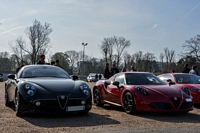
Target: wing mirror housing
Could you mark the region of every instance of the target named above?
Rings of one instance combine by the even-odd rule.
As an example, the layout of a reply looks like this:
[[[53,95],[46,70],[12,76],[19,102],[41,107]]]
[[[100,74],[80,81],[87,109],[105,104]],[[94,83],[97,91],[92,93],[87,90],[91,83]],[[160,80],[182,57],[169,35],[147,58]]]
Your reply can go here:
[[[119,89],[119,84],[121,84],[117,81],[114,81],[113,84],[114,85],[118,87]]]
[[[73,75],[70,77],[74,80],[79,80],[79,77],[75,75]]]
[[[9,74],[6,76],[10,79],[15,79],[15,74]]]
[[[174,85],[176,83],[171,81],[170,80],[169,85]]]
[[[172,80],[171,79],[167,79],[167,82],[172,82]]]

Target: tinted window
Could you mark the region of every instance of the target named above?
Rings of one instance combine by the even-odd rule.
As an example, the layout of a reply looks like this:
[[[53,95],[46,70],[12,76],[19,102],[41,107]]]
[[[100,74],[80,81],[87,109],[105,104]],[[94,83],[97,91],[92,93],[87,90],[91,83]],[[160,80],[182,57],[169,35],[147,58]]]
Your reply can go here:
[[[51,67],[43,66],[40,66],[36,67],[25,67],[20,73],[20,77],[22,78],[41,77],[50,77],[65,78],[70,78],[70,75],[62,69],[58,67]]]
[[[188,75],[190,74],[186,75],[180,75],[182,74],[178,75],[175,75],[176,82],[180,84],[200,84],[200,77],[195,75]]]
[[[164,85],[165,83],[159,79],[159,78],[152,74],[148,73],[128,73],[130,74],[126,74],[126,83],[129,85]]]

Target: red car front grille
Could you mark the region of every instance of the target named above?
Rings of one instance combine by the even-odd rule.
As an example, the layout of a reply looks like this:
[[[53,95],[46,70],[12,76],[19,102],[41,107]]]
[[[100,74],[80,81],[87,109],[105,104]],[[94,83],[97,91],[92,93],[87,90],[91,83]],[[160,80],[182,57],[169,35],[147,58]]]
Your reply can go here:
[[[156,109],[170,110],[172,109],[171,105],[169,103],[163,102],[152,102],[154,103],[150,103],[149,106],[150,107]]]

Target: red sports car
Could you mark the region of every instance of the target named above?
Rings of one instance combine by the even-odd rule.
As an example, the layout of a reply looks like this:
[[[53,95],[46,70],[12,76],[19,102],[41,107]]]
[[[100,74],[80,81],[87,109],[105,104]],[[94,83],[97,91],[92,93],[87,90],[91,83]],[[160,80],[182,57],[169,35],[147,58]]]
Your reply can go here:
[[[188,88],[188,91],[189,89],[191,93],[193,98],[193,103],[196,104],[200,104],[200,76],[194,75],[195,74],[179,73],[165,73],[167,74],[158,75],[159,78],[163,81],[167,83],[167,82],[173,85],[174,86],[184,86]]]
[[[124,72],[113,75],[110,79],[106,80],[99,80],[95,85],[93,89],[93,98],[95,106],[103,106],[105,103],[123,107],[126,113],[130,114],[134,114],[138,111],[142,111],[165,112],[188,112],[193,109],[192,97],[190,93],[186,87],[181,88],[173,86],[168,85],[162,81],[152,73],[142,72]]]

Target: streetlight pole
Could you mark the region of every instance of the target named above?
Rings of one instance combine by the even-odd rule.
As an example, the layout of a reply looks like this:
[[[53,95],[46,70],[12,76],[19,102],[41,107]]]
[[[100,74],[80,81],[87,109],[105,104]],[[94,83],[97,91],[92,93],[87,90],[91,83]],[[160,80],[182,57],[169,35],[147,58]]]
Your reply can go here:
[[[87,46],[87,43],[82,43],[83,47],[83,69],[85,69],[84,57],[85,55],[85,46]]]
[[[83,47],[83,63],[84,61],[85,50],[85,46],[87,46],[87,43],[82,43]]]

